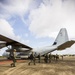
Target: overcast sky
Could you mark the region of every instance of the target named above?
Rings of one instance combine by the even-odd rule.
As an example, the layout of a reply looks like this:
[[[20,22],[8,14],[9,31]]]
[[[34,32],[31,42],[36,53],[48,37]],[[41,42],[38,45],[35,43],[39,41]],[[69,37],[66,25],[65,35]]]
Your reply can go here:
[[[61,28],[66,28],[68,32],[69,38],[71,40],[75,40],[75,0],[0,0],[0,34],[4,35],[10,38],[14,39],[30,46],[33,47],[47,46],[52,45],[58,33]],[[75,45],[71,46],[73,47],[58,53],[74,53],[75,55]],[[0,53],[1,55],[4,51],[5,50],[1,49]]]

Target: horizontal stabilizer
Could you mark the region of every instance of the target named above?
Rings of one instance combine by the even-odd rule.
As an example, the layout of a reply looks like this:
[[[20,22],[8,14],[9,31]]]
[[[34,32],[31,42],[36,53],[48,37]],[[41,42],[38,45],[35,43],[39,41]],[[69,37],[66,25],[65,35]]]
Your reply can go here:
[[[57,50],[62,50],[72,46],[75,42],[74,40],[70,40],[72,41],[68,41],[62,44],[57,47]]]

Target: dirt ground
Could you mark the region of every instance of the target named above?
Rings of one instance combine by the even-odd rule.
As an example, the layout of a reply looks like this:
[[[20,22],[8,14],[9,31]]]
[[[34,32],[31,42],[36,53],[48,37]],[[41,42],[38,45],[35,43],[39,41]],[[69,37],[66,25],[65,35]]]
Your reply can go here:
[[[0,75],[75,75],[75,56],[71,57],[73,56],[69,57],[64,57],[64,58],[63,62],[60,58],[57,62],[53,61],[50,63],[46,63],[42,62],[40,63],[36,63],[36,65],[33,65],[33,62],[29,67],[28,62],[30,61],[26,60],[28,61],[24,60],[26,61],[23,60],[23,62],[18,62],[16,63],[16,67],[10,67],[10,62],[5,64],[0,64]]]

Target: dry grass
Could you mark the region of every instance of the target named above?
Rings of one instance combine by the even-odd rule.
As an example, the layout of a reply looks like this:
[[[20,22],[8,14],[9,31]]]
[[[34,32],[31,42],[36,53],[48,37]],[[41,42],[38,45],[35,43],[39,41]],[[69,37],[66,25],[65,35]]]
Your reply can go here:
[[[47,64],[43,62],[41,63],[36,63],[36,65],[33,65],[33,62],[29,67],[28,62],[29,61],[21,62],[23,63],[18,63],[17,62],[16,67],[12,68],[11,69],[10,64],[0,65],[0,75],[75,75],[75,57],[65,57],[63,61],[61,60],[57,61],[59,62],[52,61],[51,63],[47,63]]]

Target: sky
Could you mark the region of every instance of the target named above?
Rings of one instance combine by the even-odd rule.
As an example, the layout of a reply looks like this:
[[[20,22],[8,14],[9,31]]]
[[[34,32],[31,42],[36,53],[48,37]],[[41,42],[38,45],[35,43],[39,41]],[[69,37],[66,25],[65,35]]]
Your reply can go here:
[[[75,40],[75,24],[74,26],[75,22],[75,0],[0,0],[0,34],[4,35],[8,37],[23,43],[33,48],[39,47],[48,46],[52,45],[58,33],[61,28],[66,28],[68,33],[69,39],[71,40]],[[75,45],[72,46],[72,47],[65,50],[59,52],[55,51],[54,53],[69,54],[75,54]],[[0,49],[0,55],[2,55],[2,53],[6,50],[4,49]]]

